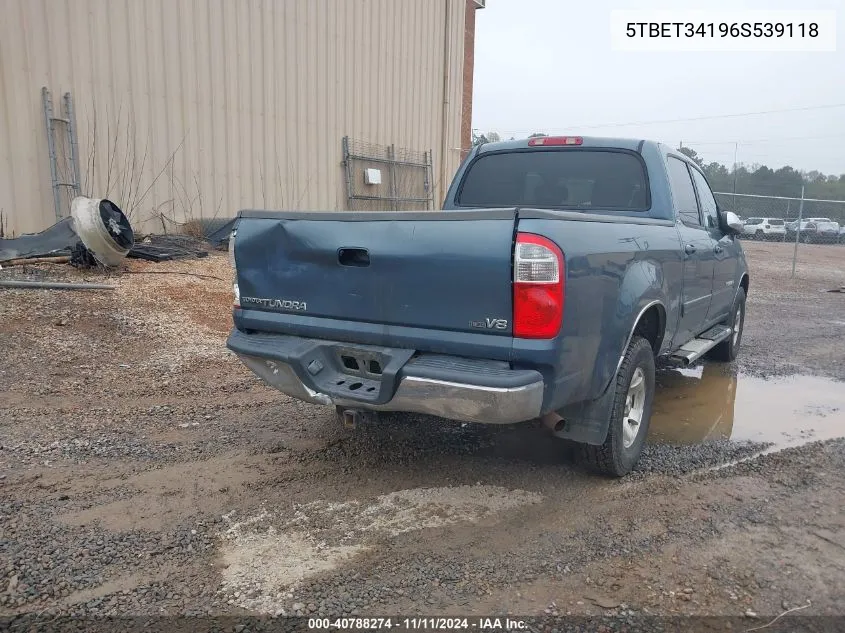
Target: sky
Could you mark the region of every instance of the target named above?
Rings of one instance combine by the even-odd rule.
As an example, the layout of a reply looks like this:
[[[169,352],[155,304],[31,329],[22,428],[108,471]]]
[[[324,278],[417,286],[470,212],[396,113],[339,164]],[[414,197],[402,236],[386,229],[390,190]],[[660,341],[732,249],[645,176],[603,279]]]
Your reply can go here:
[[[706,162],[717,161],[731,167],[737,142],[737,161],[746,165],[765,164],[776,169],[783,165],[830,174],[845,174],[845,0],[709,0],[697,2],[681,0],[487,0],[487,7],[476,12],[476,39],[473,108],[473,129],[498,132],[503,138],[527,136],[533,132],[645,138],[692,147]],[[837,52],[620,52],[611,49],[610,20],[612,10],[657,10],[666,9],[809,9],[837,11]],[[832,105],[840,107],[708,120],[647,124],[654,121]],[[606,126],[634,122],[638,125]]]

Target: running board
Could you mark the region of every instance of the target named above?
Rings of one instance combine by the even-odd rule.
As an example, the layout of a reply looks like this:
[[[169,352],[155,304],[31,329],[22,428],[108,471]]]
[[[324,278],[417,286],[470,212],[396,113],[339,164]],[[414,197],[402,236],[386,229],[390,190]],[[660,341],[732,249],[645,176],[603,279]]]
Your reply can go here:
[[[733,332],[732,328],[722,325],[716,325],[683,345],[670,356],[671,360],[682,363],[683,365],[687,366],[695,362],[711,349],[731,336]]]

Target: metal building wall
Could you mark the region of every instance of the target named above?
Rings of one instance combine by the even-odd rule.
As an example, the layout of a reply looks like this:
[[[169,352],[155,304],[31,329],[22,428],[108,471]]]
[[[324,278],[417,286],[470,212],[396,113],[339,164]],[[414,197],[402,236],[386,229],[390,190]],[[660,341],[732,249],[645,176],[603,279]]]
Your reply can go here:
[[[0,207],[7,235],[41,230],[55,221],[41,92],[42,85],[51,90],[56,107],[68,90],[75,102],[83,194],[114,199],[144,231],[160,228],[160,215],[180,221],[192,217],[232,216],[240,208],[347,209],[341,155],[341,137],[434,152],[435,206],[459,163],[465,0],[0,0]]]

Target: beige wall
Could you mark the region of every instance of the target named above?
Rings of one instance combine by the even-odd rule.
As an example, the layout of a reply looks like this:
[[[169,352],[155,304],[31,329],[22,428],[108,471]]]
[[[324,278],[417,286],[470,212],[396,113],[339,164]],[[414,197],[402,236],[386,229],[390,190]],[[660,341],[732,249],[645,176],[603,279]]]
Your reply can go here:
[[[0,0],[0,203],[7,235],[41,230],[55,221],[41,93],[42,85],[51,90],[57,113],[64,93],[70,91],[75,102],[83,193],[95,197],[109,197],[131,213],[133,224],[144,231],[160,227],[157,212],[182,221],[186,216],[229,217],[242,208],[347,209],[340,140],[345,135],[368,142],[434,151],[435,207],[459,162],[465,0]],[[444,51],[448,47],[448,86],[444,96]]]

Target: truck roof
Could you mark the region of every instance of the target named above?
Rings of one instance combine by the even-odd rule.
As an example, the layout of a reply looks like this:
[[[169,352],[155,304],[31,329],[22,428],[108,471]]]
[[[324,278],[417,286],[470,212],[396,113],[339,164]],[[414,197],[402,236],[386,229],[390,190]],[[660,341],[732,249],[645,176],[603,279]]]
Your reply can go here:
[[[580,136],[583,140],[581,147],[617,148],[637,151],[641,144],[649,142],[641,139],[603,137],[596,137]],[[495,142],[482,144],[479,148],[479,153],[512,149],[521,149],[528,148],[529,138]],[[579,136],[578,135],[551,135],[549,136]],[[538,150],[543,147],[537,147]]]

